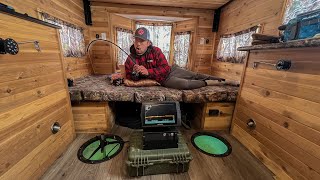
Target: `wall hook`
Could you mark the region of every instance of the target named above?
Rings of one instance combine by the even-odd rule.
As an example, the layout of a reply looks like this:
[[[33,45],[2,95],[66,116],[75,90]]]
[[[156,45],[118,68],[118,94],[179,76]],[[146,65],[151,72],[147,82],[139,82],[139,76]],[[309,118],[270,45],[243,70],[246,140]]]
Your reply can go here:
[[[38,40],[32,40],[28,41],[18,42],[18,44],[25,44],[30,43],[34,43],[34,45],[35,49],[39,52],[41,52],[40,44]]]

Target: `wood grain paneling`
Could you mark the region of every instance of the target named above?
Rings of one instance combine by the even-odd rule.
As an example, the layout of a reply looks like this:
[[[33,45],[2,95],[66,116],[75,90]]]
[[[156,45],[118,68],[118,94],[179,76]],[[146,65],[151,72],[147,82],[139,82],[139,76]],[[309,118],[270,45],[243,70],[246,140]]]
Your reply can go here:
[[[0,153],[0,179],[38,179],[43,173],[56,159],[65,149],[75,136],[69,95],[67,87],[64,66],[60,49],[58,31],[55,29],[44,26],[3,14],[0,14],[0,20],[6,20],[0,23],[0,37],[5,38],[10,37],[17,41],[34,39],[38,39],[43,50],[37,53],[32,44],[19,45],[20,52],[15,56],[6,54],[0,56],[0,68],[1,72],[0,89],[0,144],[1,148]],[[54,135],[51,132],[50,128],[54,122],[59,122],[62,127],[61,131]],[[18,23],[16,26],[10,22]]]
[[[283,10],[284,6],[286,0],[234,0],[222,8],[219,27],[215,44],[216,50],[220,40],[220,36],[225,34],[229,34],[238,32],[260,24],[262,25],[262,34],[278,35],[278,28],[282,23]],[[222,77],[228,79],[236,80],[240,80],[243,67],[243,64],[235,64],[217,61],[216,58],[216,51],[213,57],[212,69],[211,74]],[[229,67],[232,66],[232,68]]]
[[[71,0],[67,1],[61,0],[46,0],[42,1],[24,0],[0,0],[0,2],[12,6],[18,12],[22,13],[26,13],[34,18],[38,18],[38,10],[45,12],[53,16],[62,20],[81,27],[84,29],[85,42],[88,43],[89,38],[89,34],[88,27],[85,23],[84,19],[83,2],[82,0]],[[32,39],[36,39],[41,41],[40,46],[43,51],[49,51],[56,49],[59,44],[55,39],[55,31],[49,36],[50,32],[45,31],[45,27],[39,27],[35,25],[31,24],[22,28],[17,21],[21,20],[9,21],[5,19],[1,19],[0,22],[6,22],[5,28],[13,24],[17,29],[11,33],[17,37],[21,37],[21,41],[26,41]],[[92,70],[90,62],[86,56],[80,58],[74,58],[64,57],[63,60],[66,70],[66,77],[73,79],[85,76],[91,74]],[[22,37],[18,35],[22,33],[29,33],[28,37]],[[29,48],[27,49],[34,50],[32,44],[26,46]],[[46,34],[46,38],[44,40],[43,38],[42,34]],[[5,31],[7,37],[10,33]],[[45,59],[49,59],[46,56]],[[36,26],[38,28],[33,28]],[[0,33],[2,32],[3,28]]]
[[[278,27],[281,23],[282,13],[285,0],[234,0],[222,9],[220,20],[219,29],[219,35],[226,34],[234,33],[251,27],[259,24],[263,24],[263,33],[265,34],[278,35]]]
[[[232,134],[238,139],[245,144],[245,146],[259,158],[268,151],[274,154],[260,159],[280,178],[284,172],[294,179],[320,179],[320,155],[319,151],[320,147],[320,115],[319,111],[320,107],[320,100],[317,95],[320,93],[319,82],[319,65],[318,60],[319,48],[296,48],[290,49],[260,50],[251,51],[246,66],[233,120],[233,127]],[[262,61],[274,63],[281,59],[287,59],[292,61],[292,68],[286,71],[277,71],[274,67],[263,65],[258,65],[256,69],[251,68],[254,62]],[[252,118],[256,123],[256,127],[253,129],[248,128],[246,124]],[[255,143],[264,148],[260,149],[254,146]],[[245,143],[244,138],[253,140]],[[274,166],[280,166],[282,173]]]
[[[97,6],[92,5],[91,8],[92,13],[93,23],[92,27],[90,27],[90,40],[95,39],[97,34],[101,37],[101,33],[106,33],[107,39],[112,40],[110,41],[116,42],[116,27],[125,28],[123,29],[133,30],[133,22],[132,20],[115,14],[110,12],[104,8]],[[119,49],[113,45],[106,43],[98,43],[94,45],[92,53],[92,60],[95,74],[109,74],[115,72],[116,68],[116,53]]]
[[[105,133],[110,129],[112,128],[114,122],[112,113],[109,107],[108,103],[104,102],[105,103],[93,102],[87,102],[85,103],[77,104],[73,104],[72,107],[72,111],[74,116],[74,120],[75,128],[76,133]]]
[[[115,37],[113,31],[114,25],[121,26],[126,28],[130,27],[130,20],[120,17],[114,14],[127,14],[161,16],[184,17],[192,18],[193,19],[183,22],[177,22],[175,25],[178,31],[192,31],[194,35],[192,39],[192,48],[190,63],[190,69],[196,72],[210,74],[210,70],[211,58],[213,54],[213,49],[215,34],[211,31],[213,20],[213,10],[203,9],[181,8],[148,6],[116,4],[110,3],[92,2],[92,7],[91,5],[93,20],[93,26],[90,30],[90,37],[94,39],[96,33],[107,32],[107,38],[114,39]],[[106,72],[111,69],[114,73],[114,58],[113,49],[111,49],[111,54],[108,56],[100,55],[95,57],[94,62],[98,61],[105,63],[110,60],[112,62],[105,67],[100,69],[101,72]],[[208,39],[208,43],[200,45],[200,38]],[[132,30],[134,30],[134,23],[131,23]],[[109,67],[113,67],[113,69]]]
[[[211,65],[212,65],[211,71],[213,75],[227,79],[236,80],[240,82],[243,69],[243,64],[239,64],[223,62],[216,61],[214,60]]]
[[[113,73],[114,71],[114,64],[112,59],[113,59],[112,45],[111,45],[107,43],[98,42],[92,46],[91,57],[91,61],[93,64],[93,73],[96,74],[102,74]],[[113,41],[111,29],[110,13],[102,9],[97,9],[97,7],[93,6],[91,6],[92,17],[92,21],[93,25],[89,28],[89,34],[90,40],[95,40],[98,34],[100,39],[101,37],[102,32],[106,34],[106,38]]]
[[[201,1],[195,0],[160,0],[162,1],[156,0],[151,0],[147,1],[141,0],[128,0],[124,1],[112,0],[91,0],[89,1],[95,2],[99,2],[118,3],[132,5],[142,5],[159,6],[176,7],[191,8],[198,7],[196,8],[211,9],[216,9],[228,2],[230,1],[228,0],[205,0]]]
[[[214,53],[214,44],[216,36],[216,33],[213,33],[212,30],[213,18],[213,14],[208,14],[205,16],[200,16],[198,19],[197,37],[195,38],[196,43],[194,43],[193,50],[195,50],[193,58],[193,70],[200,73],[209,74],[211,73],[211,69],[210,64],[211,66],[212,57]]]
[[[127,14],[144,15],[164,16],[179,17],[200,17],[198,16],[205,17],[210,16],[213,14],[213,10],[205,9],[197,9],[196,7],[190,8],[186,8],[164,7],[158,6],[136,5],[126,5],[122,4],[108,3],[93,2],[92,1],[91,6],[96,7],[100,7],[99,10],[97,9],[95,10],[99,11],[104,11],[106,10],[111,13]]]

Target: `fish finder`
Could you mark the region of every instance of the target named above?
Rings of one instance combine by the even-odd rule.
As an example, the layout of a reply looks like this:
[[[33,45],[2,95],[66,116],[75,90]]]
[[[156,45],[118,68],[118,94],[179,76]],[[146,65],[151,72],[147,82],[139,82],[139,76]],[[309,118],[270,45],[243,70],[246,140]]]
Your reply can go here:
[[[153,102],[149,103],[142,103],[141,113],[142,125],[143,128],[150,128],[169,127],[176,127],[181,125],[181,115],[180,106],[178,102]]]
[[[146,150],[157,149],[178,148],[178,132],[177,127],[181,125],[181,115],[180,106],[179,102],[150,102],[148,103],[142,103],[141,112],[141,116],[143,131],[143,149]]]

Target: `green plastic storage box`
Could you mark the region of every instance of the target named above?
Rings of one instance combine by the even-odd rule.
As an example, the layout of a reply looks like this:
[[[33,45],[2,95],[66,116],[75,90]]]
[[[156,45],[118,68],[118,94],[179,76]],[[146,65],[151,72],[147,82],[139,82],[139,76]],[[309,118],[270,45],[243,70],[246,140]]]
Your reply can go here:
[[[178,135],[179,140],[178,144],[178,148],[163,149],[149,150],[143,150],[143,142],[142,138],[143,132],[141,131],[136,131],[131,135],[130,142],[128,151],[128,155],[127,166],[129,176],[139,176],[159,174],[174,173],[180,173],[187,172],[189,168],[189,164],[192,159],[191,153],[190,152],[185,141],[180,133]]]

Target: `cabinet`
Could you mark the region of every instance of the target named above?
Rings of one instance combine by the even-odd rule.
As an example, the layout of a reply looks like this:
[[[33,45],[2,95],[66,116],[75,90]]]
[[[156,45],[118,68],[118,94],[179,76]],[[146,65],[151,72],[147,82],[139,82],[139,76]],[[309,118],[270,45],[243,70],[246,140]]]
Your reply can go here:
[[[205,107],[204,122],[203,129],[206,130],[229,130],[234,109],[234,102],[214,102],[212,103],[206,103]]]
[[[231,133],[235,137],[243,144],[279,178],[284,179],[290,178],[297,179],[320,179],[320,90],[320,47],[302,47],[300,48],[262,49],[250,50],[243,72],[241,85],[232,122],[232,128]],[[291,67],[287,70],[278,70],[270,64],[275,64],[280,60],[291,60]],[[253,69],[254,64],[258,65]]]
[[[225,130],[229,131],[230,127],[235,104],[234,102],[211,102],[209,103],[194,104],[193,107],[192,105],[194,112],[193,112],[195,115],[193,124],[195,129],[206,130]]]
[[[108,102],[83,102],[79,104],[74,104],[72,105],[72,109],[74,120],[74,124],[76,133],[107,133],[107,131],[111,129],[114,123],[114,116],[109,106]]]

